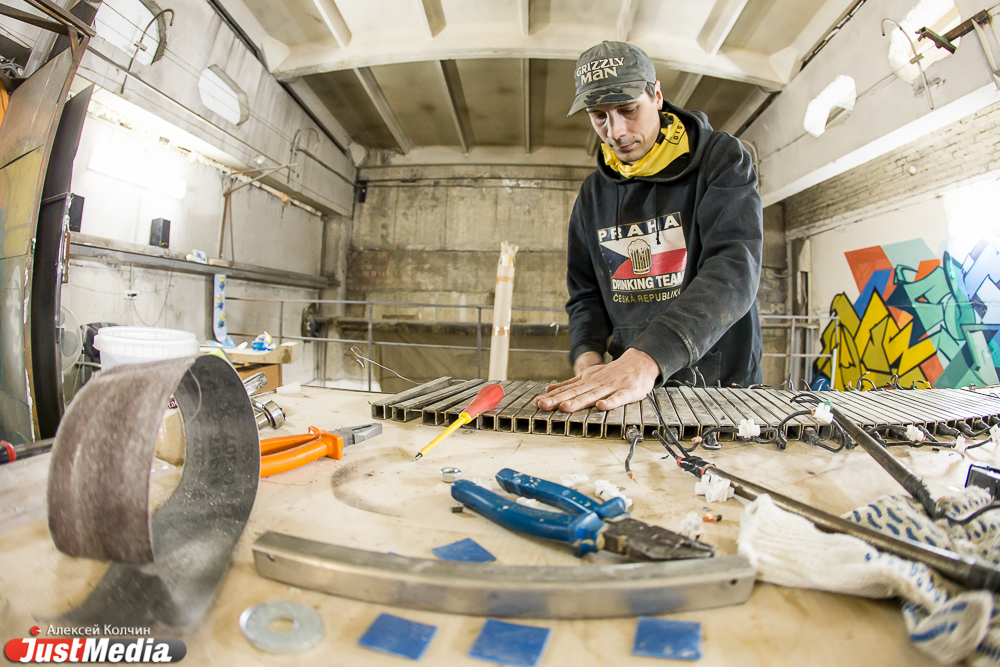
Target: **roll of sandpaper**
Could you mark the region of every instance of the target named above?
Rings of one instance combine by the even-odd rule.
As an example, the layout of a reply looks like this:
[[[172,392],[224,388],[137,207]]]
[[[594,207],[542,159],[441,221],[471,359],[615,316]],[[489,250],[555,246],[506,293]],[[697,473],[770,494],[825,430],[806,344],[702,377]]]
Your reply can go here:
[[[510,343],[510,335],[512,294],[515,271],[515,255],[519,246],[508,244],[505,240],[501,245],[501,252],[497,272],[489,370],[488,379],[491,381],[506,380]]]

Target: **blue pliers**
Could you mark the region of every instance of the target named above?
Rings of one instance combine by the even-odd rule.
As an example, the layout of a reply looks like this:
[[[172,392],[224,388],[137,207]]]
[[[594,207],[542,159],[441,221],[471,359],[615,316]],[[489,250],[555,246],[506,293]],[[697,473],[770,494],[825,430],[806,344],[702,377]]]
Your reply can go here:
[[[533,477],[506,468],[497,473],[496,478],[501,488],[514,495],[534,499],[564,511],[554,512],[529,508],[466,480],[457,480],[452,484],[451,495],[456,500],[504,527],[534,536],[565,542],[572,546],[577,557],[603,549],[641,560],[673,560],[711,557],[714,553],[714,547],[671,531],[629,518],[623,498],[615,498],[602,504],[575,490],[556,483]]]

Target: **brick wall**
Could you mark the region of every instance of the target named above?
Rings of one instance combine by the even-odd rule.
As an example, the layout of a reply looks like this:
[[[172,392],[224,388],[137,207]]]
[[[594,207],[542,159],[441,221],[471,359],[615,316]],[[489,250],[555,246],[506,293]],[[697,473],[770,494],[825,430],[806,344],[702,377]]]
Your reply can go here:
[[[855,219],[867,211],[888,206],[1000,169],[1000,154],[997,150],[1000,139],[1000,103],[982,110],[938,131],[925,136],[898,149],[784,200],[786,228],[789,232],[809,227],[824,227],[842,220]]]

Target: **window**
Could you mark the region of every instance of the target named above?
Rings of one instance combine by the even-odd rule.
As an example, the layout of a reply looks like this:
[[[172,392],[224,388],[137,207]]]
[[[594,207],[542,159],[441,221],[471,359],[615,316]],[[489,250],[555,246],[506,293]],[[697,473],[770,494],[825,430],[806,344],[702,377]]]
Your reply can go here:
[[[947,50],[938,48],[928,39],[917,40],[915,32],[925,26],[938,34],[942,34],[955,27],[961,22],[961,15],[952,0],[920,0],[899,23],[911,39],[896,28],[892,31],[888,55],[889,62],[897,77],[911,84],[920,76],[920,65],[926,71],[928,66],[951,55]],[[914,57],[910,41],[920,57],[919,66],[911,61]],[[956,46],[960,40],[955,40]]]
[[[160,42],[160,29],[165,25],[157,7],[151,3],[138,0],[104,0],[99,8],[95,18],[95,26],[97,35],[132,58],[137,64],[148,65],[157,60],[162,53]]]
[[[857,97],[855,81],[851,76],[840,75],[808,104],[804,119],[804,129],[813,136],[818,138],[825,132],[827,128],[845,122],[853,109]]]
[[[232,81],[218,65],[213,65],[202,71],[198,84],[199,93],[202,101],[208,109],[235,125],[239,125],[246,121],[249,116],[249,111],[246,94]]]

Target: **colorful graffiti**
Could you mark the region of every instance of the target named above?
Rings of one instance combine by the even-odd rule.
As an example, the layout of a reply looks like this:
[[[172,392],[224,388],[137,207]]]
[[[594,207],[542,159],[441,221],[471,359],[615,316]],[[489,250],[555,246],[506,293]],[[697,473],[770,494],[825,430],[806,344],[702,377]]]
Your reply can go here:
[[[834,298],[829,312],[839,317],[839,326],[832,323],[823,331],[823,354],[830,354],[836,346],[836,388],[857,387],[862,375],[879,387],[889,384],[896,375],[904,388],[925,383],[938,387],[997,384],[1000,366],[1000,261],[1000,238],[992,237],[980,241],[963,260],[946,253],[938,260],[921,239],[845,252],[860,294],[853,304],[844,292]],[[813,388],[830,387],[833,358],[821,358],[813,367]]]

